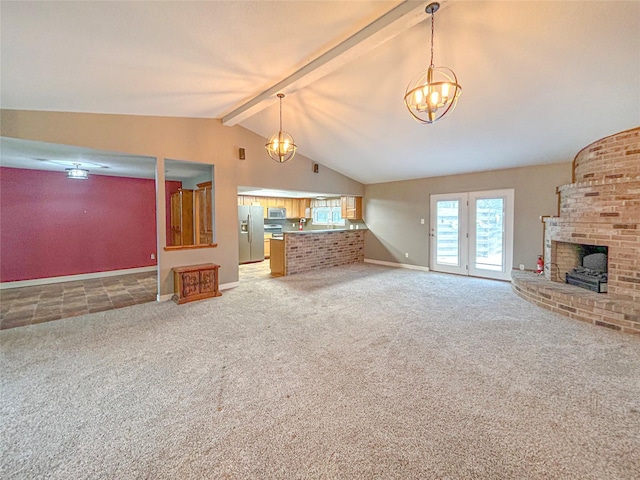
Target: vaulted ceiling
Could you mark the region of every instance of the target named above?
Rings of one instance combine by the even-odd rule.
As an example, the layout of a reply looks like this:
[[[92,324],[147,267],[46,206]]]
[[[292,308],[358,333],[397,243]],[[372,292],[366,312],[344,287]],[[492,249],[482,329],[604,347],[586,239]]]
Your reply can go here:
[[[306,81],[284,85],[283,127],[294,136],[301,154],[362,182],[371,183],[572,160],[579,149],[598,138],[640,125],[640,2],[461,1],[443,0],[435,18],[435,63],[455,70],[463,89],[457,109],[449,117],[431,126],[413,122],[402,101],[409,80],[428,65],[430,24],[427,14],[416,20],[395,23],[395,32],[384,31],[306,77]],[[1,1],[1,108],[14,109],[218,118],[224,118],[254,98],[257,106],[235,121],[265,138],[278,129],[278,107],[273,95],[260,95],[335,47],[355,43],[353,35],[406,2],[380,1],[32,2]],[[423,12],[427,2],[408,2]]]

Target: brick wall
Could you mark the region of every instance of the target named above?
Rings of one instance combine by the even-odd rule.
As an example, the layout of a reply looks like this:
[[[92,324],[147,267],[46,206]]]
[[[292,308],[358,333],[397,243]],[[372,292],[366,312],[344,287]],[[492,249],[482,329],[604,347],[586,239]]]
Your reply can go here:
[[[285,234],[285,275],[289,275],[329,267],[364,262],[364,230],[354,231],[343,231],[301,234]]]
[[[640,335],[640,303],[633,301],[611,301],[607,294],[599,294],[570,285],[549,281],[542,277],[529,272],[522,272],[516,270],[512,272],[512,285],[516,294],[541,307],[574,319],[620,331]]]
[[[599,179],[632,178],[640,176],[640,128],[635,128],[602,139],[586,147],[578,153],[574,160],[574,182],[592,179]]]
[[[640,127],[599,140],[579,152],[574,161],[574,183],[560,187],[560,216],[546,219],[545,240],[545,276],[552,280],[558,280],[558,271],[564,268],[566,254],[561,242],[603,246],[608,246],[608,297],[626,300],[640,301]]]

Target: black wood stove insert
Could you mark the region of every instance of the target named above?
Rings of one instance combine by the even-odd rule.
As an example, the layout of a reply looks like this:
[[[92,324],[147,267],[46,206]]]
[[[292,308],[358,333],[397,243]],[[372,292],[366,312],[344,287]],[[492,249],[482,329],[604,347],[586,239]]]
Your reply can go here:
[[[576,267],[571,271],[566,273],[566,283],[590,290],[599,293],[607,293],[607,283],[608,279],[607,272],[607,255],[604,253],[595,253],[583,256],[582,266]]]

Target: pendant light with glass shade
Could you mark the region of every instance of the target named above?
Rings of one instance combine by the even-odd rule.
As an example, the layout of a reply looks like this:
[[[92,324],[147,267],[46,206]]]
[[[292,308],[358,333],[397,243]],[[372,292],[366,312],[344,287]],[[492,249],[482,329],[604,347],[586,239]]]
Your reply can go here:
[[[282,99],[286,96],[280,92],[277,96],[278,96],[280,103],[280,127],[278,132],[270,137],[265,147],[270,158],[277,162],[282,163],[286,162],[292,159],[296,153],[297,147],[292,136],[288,133],[282,130]]]
[[[431,124],[445,117],[454,110],[462,89],[454,72],[446,67],[436,67],[433,62],[434,22],[434,14],[440,7],[439,3],[433,2],[426,7],[425,12],[431,15],[431,48],[430,63],[427,70],[416,75],[408,85],[404,98],[404,102],[414,119],[421,123]]]

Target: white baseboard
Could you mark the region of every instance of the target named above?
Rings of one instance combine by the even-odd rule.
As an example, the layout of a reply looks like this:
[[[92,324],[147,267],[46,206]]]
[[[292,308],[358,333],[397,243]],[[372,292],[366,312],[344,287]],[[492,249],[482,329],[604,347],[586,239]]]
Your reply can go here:
[[[219,285],[219,290],[225,290],[233,288],[239,286],[239,282],[232,282],[228,283]],[[173,296],[173,293],[169,294],[163,295],[158,295],[157,297],[157,301],[159,302],[163,302],[171,300]]]
[[[374,264],[392,267],[423,271],[430,271],[428,267],[421,266],[408,264],[404,264],[384,261],[375,260],[371,259],[364,259],[364,262]]]
[[[43,278],[37,279],[9,282],[4,282],[0,283],[0,290],[24,287],[50,284],[74,281],[85,280],[114,276],[156,271],[158,266],[149,266],[147,267],[142,267],[118,270],[64,276]]]

